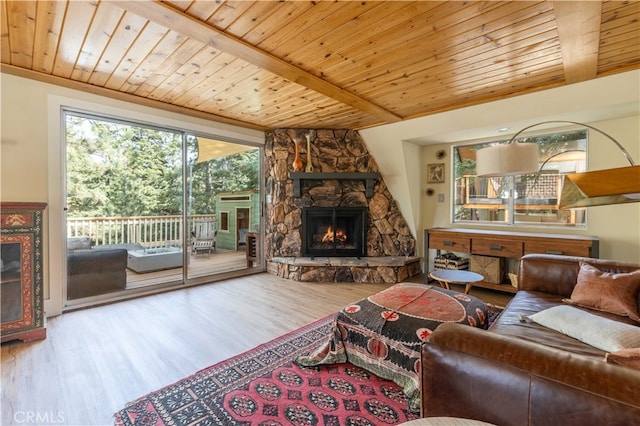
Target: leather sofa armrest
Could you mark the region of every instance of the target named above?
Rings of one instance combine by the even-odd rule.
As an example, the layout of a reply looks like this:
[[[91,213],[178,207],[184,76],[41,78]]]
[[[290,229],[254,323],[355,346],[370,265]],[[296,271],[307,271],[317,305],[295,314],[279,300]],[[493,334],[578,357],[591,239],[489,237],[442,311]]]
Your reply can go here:
[[[496,383],[488,392],[493,392],[504,386],[506,394],[516,395],[529,392],[529,384],[522,379],[513,379],[521,376],[532,376],[567,387],[578,389],[637,407],[640,406],[637,395],[640,395],[640,372],[635,370],[606,363],[602,360],[586,357],[525,340],[495,333],[455,323],[447,323],[439,326],[431,335],[422,348],[423,398],[427,411],[434,393],[442,392],[443,381],[448,373],[446,364],[455,371],[456,376],[467,380],[466,386],[470,387],[470,377],[488,375],[487,365],[497,365],[502,373],[488,380]],[[515,408],[518,404],[517,396],[511,399]],[[529,401],[521,401],[521,407],[529,406]],[[522,389],[516,384],[519,380],[523,380]],[[500,407],[486,408],[496,410]]]

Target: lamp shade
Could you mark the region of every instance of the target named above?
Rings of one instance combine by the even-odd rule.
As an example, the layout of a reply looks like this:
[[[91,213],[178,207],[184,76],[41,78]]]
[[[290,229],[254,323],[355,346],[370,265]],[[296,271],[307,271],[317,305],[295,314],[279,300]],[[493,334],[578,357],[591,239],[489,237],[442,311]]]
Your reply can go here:
[[[519,175],[534,173],[538,172],[539,162],[538,145],[534,143],[509,143],[485,148],[476,152],[476,175],[488,177]]]
[[[627,167],[568,174],[565,176],[559,205],[559,209],[565,209],[603,205],[627,203],[640,201],[640,165]]]

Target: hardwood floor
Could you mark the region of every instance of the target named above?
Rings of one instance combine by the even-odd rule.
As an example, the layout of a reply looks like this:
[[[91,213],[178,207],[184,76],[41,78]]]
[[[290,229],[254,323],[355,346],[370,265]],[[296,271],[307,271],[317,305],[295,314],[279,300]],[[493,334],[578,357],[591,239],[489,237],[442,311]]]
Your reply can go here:
[[[1,346],[2,386],[2,425],[34,424],[99,425],[113,424],[112,415],[130,401],[200,370],[339,310],[342,306],[388,287],[384,284],[326,283],[302,283],[283,279],[263,273],[71,312],[50,319],[47,325],[47,339],[33,343],[9,342]],[[504,304],[511,296],[473,289],[472,293],[490,303]],[[422,277],[414,277],[413,281],[422,282]]]

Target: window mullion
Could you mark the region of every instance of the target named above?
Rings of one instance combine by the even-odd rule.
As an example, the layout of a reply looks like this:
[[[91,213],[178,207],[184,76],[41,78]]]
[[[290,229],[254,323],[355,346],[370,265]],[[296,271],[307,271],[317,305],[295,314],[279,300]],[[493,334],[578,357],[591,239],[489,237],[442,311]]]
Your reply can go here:
[[[515,224],[515,201],[516,197],[515,188],[515,176],[508,176],[508,187],[507,210],[507,224],[511,225]]]

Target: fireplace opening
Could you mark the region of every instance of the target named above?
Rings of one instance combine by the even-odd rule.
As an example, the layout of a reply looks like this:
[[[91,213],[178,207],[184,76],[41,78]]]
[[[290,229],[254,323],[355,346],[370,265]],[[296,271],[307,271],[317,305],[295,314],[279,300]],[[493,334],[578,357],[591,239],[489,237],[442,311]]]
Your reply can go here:
[[[302,255],[311,257],[318,256],[328,256],[361,257],[366,256],[366,240],[368,219],[366,207],[309,207],[303,209],[302,226]]]

